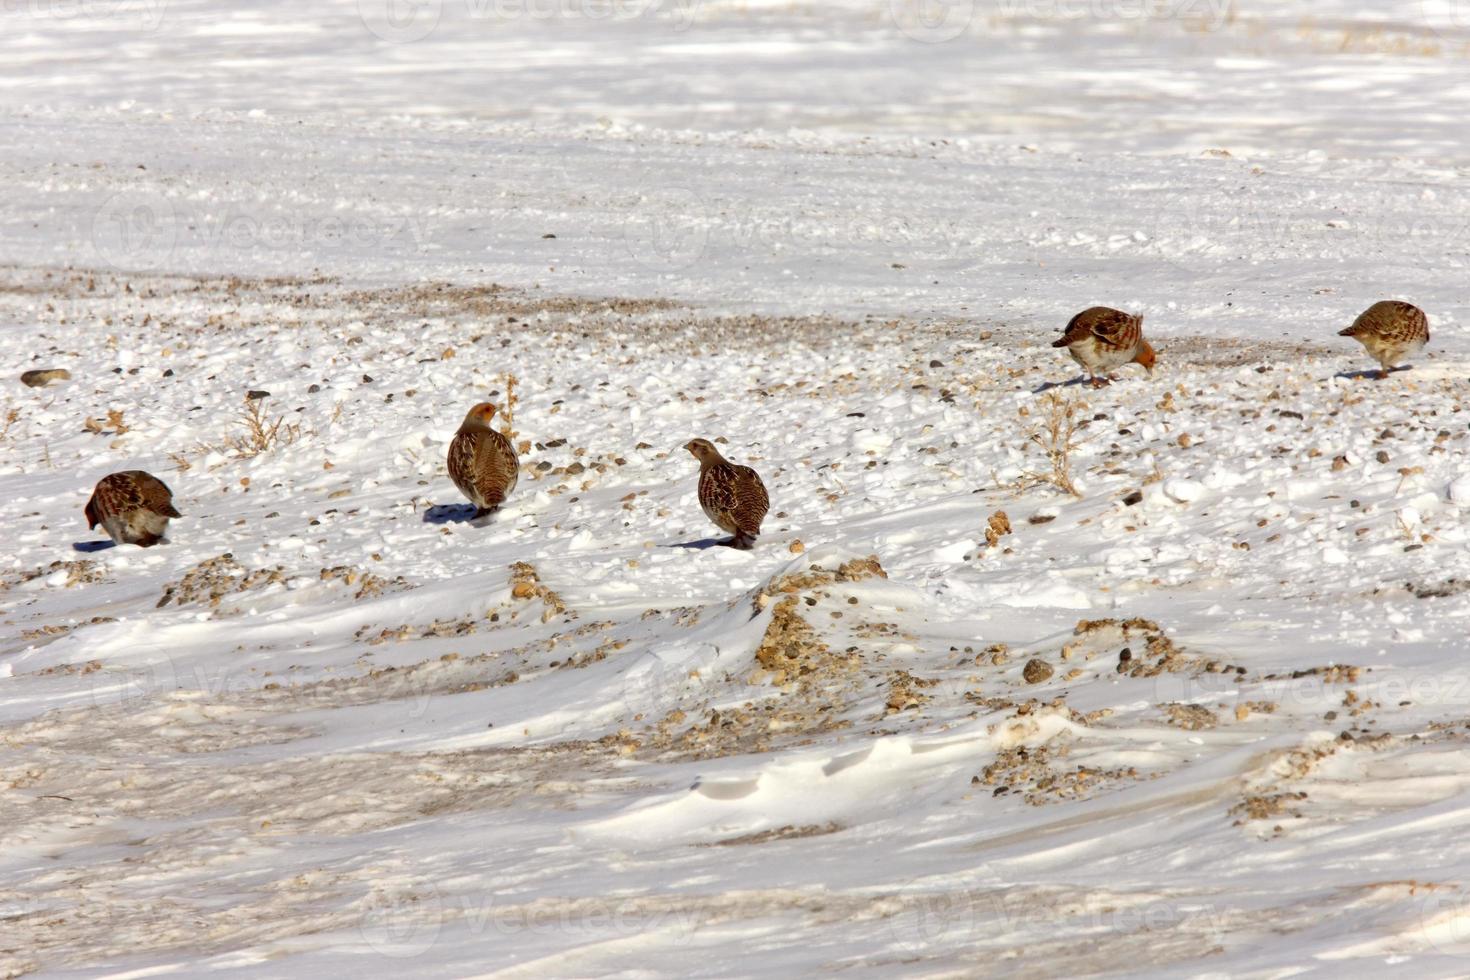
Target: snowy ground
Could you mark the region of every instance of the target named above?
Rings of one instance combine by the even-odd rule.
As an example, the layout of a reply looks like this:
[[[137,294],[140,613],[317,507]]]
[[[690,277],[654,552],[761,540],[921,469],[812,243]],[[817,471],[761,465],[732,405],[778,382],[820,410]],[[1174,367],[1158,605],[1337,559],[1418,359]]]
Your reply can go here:
[[[0,974],[481,976],[1458,975],[1470,974],[1470,527],[1469,192],[1461,106],[1470,86],[1470,8],[1452,3],[1076,2],[516,5],[447,0],[413,6],[162,3],[57,2],[0,6],[0,350],[11,374],[0,401],[0,833]],[[506,396],[512,376],[523,481],[496,523],[472,528],[442,464],[447,441],[471,402]],[[1073,311],[1097,301],[1146,313],[1161,369],[1094,393],[1049,343]],[[764,474],[774,508],[755,552],[713,548],[682,442],[700,434]],[[133,467],[164,477],[183,512],[165,548],[105,547],[80,510],[99,476]],[[1339,329],[1375,298],[1413,299],[1431,314],[1431,349],[1384,383]],[[1047,482],[1051,425],[1070,425],[1072,495]],[[241,418],[249,390],[281,442],[255,454]],[[13,376],[55,366],[73,380],[30,390]]]

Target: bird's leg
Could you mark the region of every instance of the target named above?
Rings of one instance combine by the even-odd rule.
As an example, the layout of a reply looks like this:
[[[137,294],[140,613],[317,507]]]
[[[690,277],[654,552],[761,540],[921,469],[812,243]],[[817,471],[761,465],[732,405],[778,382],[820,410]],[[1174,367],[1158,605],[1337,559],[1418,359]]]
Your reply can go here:
[[[1378,380],[1384,380],[1388,378],[1391,370],[1390,366],[1384,365],[1381,369],[1378,376]]]
[[[751,550],[755,540],[754,537],[741,532],[733,536],[726,544],[731,547],[737,550]]]

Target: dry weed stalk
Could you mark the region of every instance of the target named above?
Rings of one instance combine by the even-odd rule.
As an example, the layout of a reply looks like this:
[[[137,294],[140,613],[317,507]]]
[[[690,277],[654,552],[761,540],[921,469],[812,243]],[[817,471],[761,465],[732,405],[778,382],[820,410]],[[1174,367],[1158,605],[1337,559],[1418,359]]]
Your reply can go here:
[[[1022,477],[1023,484],[1044,484],[1053,486],[1069,494],[1080,498],[1082,494],[1076,488],[1072,471],[1072,453],[1082,442],[1078,435],[1082,427],[1081,413],[1085,406],[1080,399],[1065,398],[1056,392],[1048,392],[1042,399],[1042,415],[1037,425],[1028,432],[1028,441],[1042,451],[1048,463],[1048,470],[1043,472],[1025,472]]]
[[[301,426],[296,423],[286,424],[284,416],[269,417],[263,407],[263,399],[247,399],[238,421],[245,431],[241,434],[233,434],[227,437],[223,448],[233,452],[240,458],[251,458],[279,447],[289,446],[301,437]]]
[[[129,431],[130,427],[125,423],[123,411],[114,409],[108,409],[106,423],[93,418],[88,418],[84,423],[84,429],[95,434],[111,433],[117,435],[121,435]]]
[[[0,441],[6,440],[10,435],[11,430],[20,417],[20,409],[11,407],[6,412],[3,421],[3,427],[0,427]]]
[[[514,442],[515,433],[514,426],[514,415],[517,398],[515,391],[517,383],[517,377],[512,373],[506,373],[506,391],[505,402],[502,412],[502,432],[506,438]]]

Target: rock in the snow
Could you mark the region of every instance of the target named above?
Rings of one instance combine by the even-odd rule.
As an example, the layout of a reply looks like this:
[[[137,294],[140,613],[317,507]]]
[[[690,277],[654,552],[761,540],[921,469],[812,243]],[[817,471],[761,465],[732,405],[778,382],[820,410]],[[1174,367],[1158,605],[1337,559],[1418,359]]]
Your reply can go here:
[[[43,369],[24,372],[21,376],[22,383],[30,387],[43,387],[54,382],[71,380],[70,372],[65,369],[57,368],[55,369]]]
[[[1052,677],[1054,670],[1049,664],[1040,659],[1031,659],[1023,666],[1023,677],[1027,683],[1032,684],[1041,683]]]

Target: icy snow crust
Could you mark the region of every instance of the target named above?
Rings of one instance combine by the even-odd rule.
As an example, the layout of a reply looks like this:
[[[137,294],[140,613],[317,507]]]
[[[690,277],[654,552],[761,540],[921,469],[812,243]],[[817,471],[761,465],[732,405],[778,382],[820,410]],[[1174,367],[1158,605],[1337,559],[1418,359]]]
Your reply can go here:
[[[1470,971],[1470,671],[1463,661],[1470,602],[1470,355],[1463,290],[1469,216],[1461,112],[1469,35],[1452,4],[1236,4],[1220,21],[1071,15],[1077,4],[976,4],[957,33],[903,5],[672,4],[622,17],[538,17],[445,1],[427,34],[354,4],[33,6],[0,35],[0,348],[11,371],[65,367],[70,382],[0,388],[0,844],[0,971],[46,975],[687,976],[1462,975]],[[476,528],[444,471],[444,450],[469,404],[511,395],[522,482],[493,522]],[[1051,342],[1072,312],[1097,301],[1144,314],[1161,366],[1093,392]],[[695,498],[694,435],[762,473],[773,507],[755,551],[721,549]],[[109,547],[80,512],[97,478],[133,467],[165,479],[182,514],[160,548]],[[1431,315],[1431,347],[1385,382],[1340,328],[1385,295],[1414,300]],[[261,450],[243,416],[249,391],[275,441]]]

